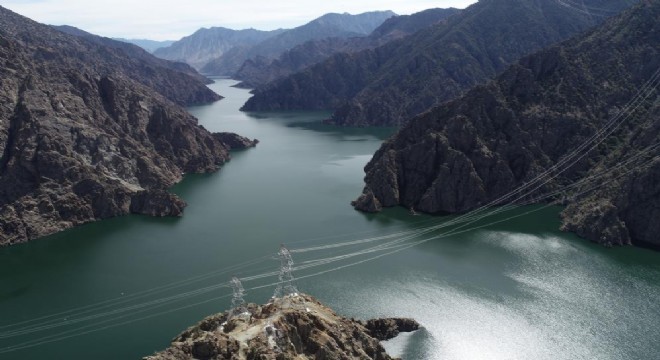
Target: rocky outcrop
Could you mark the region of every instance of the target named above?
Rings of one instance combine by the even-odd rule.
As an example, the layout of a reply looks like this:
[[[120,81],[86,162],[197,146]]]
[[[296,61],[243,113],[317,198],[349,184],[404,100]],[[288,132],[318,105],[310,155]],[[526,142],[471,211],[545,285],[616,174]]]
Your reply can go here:
[[[165,216],[182,216],[183,210],[187,204],[175,195],[164,190],[150,190],[146,191],[141,191],[133,195],[132,196],[130,202],[130,211],[131,213],[162,217]]]
[[[197,124],[197,120],[156,90],[142,82],[132,65],[141,63],[116,49],[63,33],[20,16],[0,7],[0,161],[0,246],[24,242],[81,224],[133,212],[158,216],[179,216],[185,203],[175,195],[167,193],[166,189],[182,179],[182,173],[214,171],[229,158],[227,147],[218,139]],[[172,77],[172,88],[176,87],[176,78],[171,71],[147,66],[145,71],[153,72],[152,80]]]
[[[383,207],[378,198],[377,199],[370,187],[365,187],[362,194],[355,200],[351,202],[352,206],[361,211],[369,213],[376,213],[382,211]],[[388,186],[384,186],[381,188],[390,189],[395,189],[394,187]]]
[[[589,28],[604,20],[604,16],[594,16],[563,5],[558,1],[491,0],[478,2],[443,22],[402,39],[390,42],[377,48],[356,53],[336,55],[317,65],[255,89],[255,96],[247,101],[242,110],[255,111],[310,109],[335,110],[328,123],[351,126],[401,126],[414,116],[460,95],[474,86],[488,80],[524,55],[565,39]],[[584,5],[607,9],[610,15],[628,6],[627,2],[619,0],[587,0]]]
[[[144,360],[241,359],[337,359],[387,360],[392,359],[380,344],[379,340],[389,339],[401,332],[407,332],[419,329],[419,324],[410,319],[381,319],[364,322],[352,320],[341,317],[312,297],[303,294],[279,300],[263,305],[249,304],[248,309],[249,313],[231,317],[228,312],[208,317],[175,338],[169,348],[152,356],[145,357]]]
[[[239,135],[234,133],[222,132],[220,133],[214,133],[213,135],[218,141],[222,143],[230,150],[242,150],[247,148],[254,147],[260,142],[256,139],[250,139]]]
[[[365,322],[361,322],[365,328],[369,331],[370,335],[375,338],[382,341],[394,338],[402,332],[412,332],[420,329],[420,325],[414,319],[406,318],[387,318],[383,319],[372,319]]]
[[[465,212],[492,201],[534,178],[567,156],[619,113],[648,79],[652,79],[660,65],[658,50],[660,2],[644,2],[591,32],[523,59],[486,85],[477,87],[461,98],[447,103],[415,118],[380,148],[366,167],[364,194],[353,204],[358,210],[377,211],[376,203],[386,206],[400,205],[429,213],[446,213]],[[627,110],[625,120],[600,145],[582,153],[578,161],[536,191],[534,195],[575,183],[565,194],[571,200],[563,215],[564,228],[606,245],[633,243],[660,244],[657,234],[659,213],[657,148],[647,150],[660,139],[658,91],[652,88],[645,103]],[[630,162],[630,169],[610,171],[616,165],[627,162],[631,156],[645,152],[650,162]],[[597,182],[588,180],[597,175]],[[529,201],[529,197],[517,201]]]

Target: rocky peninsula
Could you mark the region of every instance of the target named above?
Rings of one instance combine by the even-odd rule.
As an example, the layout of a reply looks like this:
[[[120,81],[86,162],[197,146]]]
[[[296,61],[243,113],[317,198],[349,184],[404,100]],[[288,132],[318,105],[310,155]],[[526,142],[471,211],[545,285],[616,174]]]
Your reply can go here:
[[[419,329],[420,325],[412,319],[393,318],[362,321],[342,317],[311,296],[303,294],[293,294],[270,302],[264,305],[249,304],[245,313],[235,314],[230,311],[208,317],[179,335],[173,340],[169,348],[154,355],[145,357],[144,360],[200,360],[287,359],[335,359],[388,360],[392,359],[378,341],[394,338],[401,332],[411,332]]]

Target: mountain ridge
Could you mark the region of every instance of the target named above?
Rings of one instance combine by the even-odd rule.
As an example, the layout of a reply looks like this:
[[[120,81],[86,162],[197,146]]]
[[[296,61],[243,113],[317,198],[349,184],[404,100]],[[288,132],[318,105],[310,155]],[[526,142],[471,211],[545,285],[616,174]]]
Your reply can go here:
[[[160,48],[154,51],[154,55],[161,58],[169,60],[184,62],[198,69],[200,69],[211,60],[236,47],[253,46],[268,38],[286,31],[282,29],[270,31],[264,31],[253,29],[234,30],[223,27],[212,27],[210,28],[202,28],[166,47]]]
[[[236,48],[232,51],[213,60],[200,69],[204,73],[219,75],[232,75],[238,71],[245,61],[258,57],[275,58],[284,52],[296,46],[311,40],[333,37],[346,38],[367,35],[386,20],[395,14],[390,11],[374,11],[353,15],[346,13],[341,14],[335,13],[326,14],[303,25],[283,32],[252,46]]]
[[[554,1],[491,0],[477,2],[441,24],[418,32],[402,40],[396,40],[379,47],[353,54],[338,54],[323,62],[297,73],[255,89],[255,96],[247,101],[242,110],[249,111],[296,110],[335,110],[329,123],[349,126],[400,125],[415,115],[461,94],[469,88],[490,78],[523,55],[569,37],[594,25],[596,21],[593,17],[568,9]],[[628,2],[615,0],[591,0],[591,3],[604,4],[622,10]]]
[[[99,36],[69,25],[52,26],[53,28],[64,33],[80,37],[97,44],[114,48],[121,50],[132,58],[138,59],[145,61],[154,66],[162,67],[186,74],[205,84],[210,84],[212,81],[198,73],[196,70],[186,63],[172,61],[159,58],[150,53],[138,45],[115,39]],[[181,105],[195,105],[194,101],[193,103],[181,103]]]
[[[627,122],[613,129],[612,135],[572,162],[572,166],[539,188],[538,192],[558,192],[549,200],[561,200],[567,206],[562,213],[562,227],[590,240],[606,245],[643,244],[659,246],[657,219],[660,215],[660,189],[656,180],[660,174],[659,149],[648,155],[642,165],[616,170],[616,165],[660,142],[660,105],[657,88],[660,79],[657,41],[659,35],[660,2],[643,1],[631,10],[582,35],[523,58],[490,82],[476,87],[460,98],[450,101],[414,118],[380,148],[366,167],[365,188],[354,206],[363,211],[378,211],[381,207],[399,205],[430,213],[463,213],[486,204],[533,180],[552,166],[569,158],[570,151],[586,143],[596,131],[621,114],[626,115]],[[655,79],[645,103],[628,114],[623,110],[649,79]],[[523,203],[530,200],[529,196],[517,200]],[[600,182],[588,180],[597,174]],[[596,191],[582,193],[595,186]]]
[[[39,46],[43,49],[50,47],[49,42],[53,41],[78,47],[78,52],[68,58],[83,65],[93,65],[99,71],[105,73],[112,73],[114,68],[119,64],[133,78],[146,86],[154,89],[178,105],[185,106],[207,103],[219,100],[220,96],[209,89],[206,85],[209,81],[187,65],[165,61],[157,58],[137,46],[94,35],[73,27],[48,27],[60,34],[74,36],[85,41],[73,44],[70,39],[62,39],[55,35],[50,39],[42,39],[34,36],[27,31],[19,32],[14,32],[12,24],[6,23],[4,27],[6,34],[23,40],[28,44]],[[61,30],[69,31],[72,35]],[[37,28],[33,31],[42,31]]]
[[[308,41],[292,48],[281,54],[275,60],[261,56],[245,61],[240,68],[232,77],[241,81],[239,87],[255,88],[277,79],[305,69],[326,59],[336,53],[351,53],[379,46],[395,39],[402,38],[431,25],[440,22],[460,11],[460,10],[452,8],[446,9],[430,9],[410,15],[394,16],[388,19],[367,36],[347,38],[338,38],[334,37]]]

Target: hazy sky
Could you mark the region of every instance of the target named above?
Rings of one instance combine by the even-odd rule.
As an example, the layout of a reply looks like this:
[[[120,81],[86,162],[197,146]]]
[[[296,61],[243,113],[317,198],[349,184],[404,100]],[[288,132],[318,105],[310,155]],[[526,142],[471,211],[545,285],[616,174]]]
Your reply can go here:
[[[252,28],[267,30],[299,26],[319,16],[329,12],[348,12],[352,14],[375,10],[391,10],[399,14],[408,14],[430,8],[458,7],[463,8],[477,0],[333,0],[325,1],[303,0],[119,0],[106,1],[88,0],[0,0],[1,5],[39,22],[56,25],[71,25],[96,34],[110,37],[143,38],[158,40],[175,40],[192,33],[201,27],[222,26],[235,29]]]

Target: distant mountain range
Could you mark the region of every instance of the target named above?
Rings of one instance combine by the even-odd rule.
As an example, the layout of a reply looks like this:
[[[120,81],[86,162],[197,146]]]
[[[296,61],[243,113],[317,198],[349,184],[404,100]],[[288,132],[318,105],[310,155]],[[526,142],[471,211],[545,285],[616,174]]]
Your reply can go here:
[[[311,40],[317,40],[329,38],[346,38],[366,36],[385,21],[396,14],[390,11],[378,11],[354,15],[346,13],[342,14],[333,13],[324,15],[306,24],[284,32],[248,48],[243,47],[212,60],[201,69],[202,73],[222,75],[234,75],[247,60],[259,57],[269,59],[276,58],[285,51]]]
[[[154,55],[161,58],[169,60],[184,62],[189,64],[199,70],[210,61],[219,57],[235,47],[251,47],[271,37],[275,36],[284,32],[285,30],[264,31],[252,29],[238,30],[234,30],[222,27],[214,27],[210,28],[202,28],[191,35],[183,38],[166,47],[155,50]]]
[[[310,40],[332,37],[339,37],[343,38],[367,35],[386,20],[396,14],[390,11],[378,11],[355,15],[347,14],[326,14],[304,25],[291,29],[282,29],[271,31],[263,31],[251,29],[243,30],[234,30],[222,28],[201,29],[193,34],[180,40],[165,48],[158,49],[154,54],[165,59],[186,62],[205,73],[217,75],[233,75],[247,59],[259,56],[274,57],[295,46]]]
[[[571,9],[559,1],[533,0],[489,0],[476,3],[441,23],[402,39],[392,41],[382,46],[357,53],[343,53],[333,56],[321,63],[256,89],[255,94],[242,109],[248,111],[308,109],[335,110],[330,122],[341,125],[398,125],[433,106],[454,98],[470,88],[489,79],[519,57],[583,31],[604,20],[606,16]],[[584,0],[584,5],[605,9],[612,15],[629,5],[627,0]]]
[[[158,49],[162,47],[167,47],[173,44],[176,41],[172,40],[158,41],[146,39],[134,39],[116,38],[112,38],[115,40],[130,43],[138,46],[142,48],[151,53]]]
[[[452,9],[430,9],[412,15],[396,16],[390,17],[367,36],[343,38],[339,37],[332,37],[308,41],[282,53],[276,59],[260,56],[246,60],[232,77],[242,81],[240,85],[244,87],[253,88],[263,85],[276,79],[297,72],[322,61],[337,53],[348,53],[376,47],[411,34],[444,20],[448,17],[459,12],[461,10],[450,8]]]
[[[178,216],[186,203],[166,189],[181,179],[183,172],[211,172],[230,158],[223,135],[210,133],[198,125],[196,120],[180,106],[214,101],[221,98],[206,87],[204,79],[187,65],[171,63],[154,57],[137,46],[93,35],[71,27],[56,28],[37,23],[0,6],[0,195],[0,246],[23,242],[91,221],[132,213],[162,216]]]
[[[462,97],[439,106],[413,119],[380,148],[366,167],[365,189],[354,205],[364,211],[378,211],[381,207],[398,205],[429,213],[462,213],[490,203],[531,203],[560,199],[567,207],[562,214],[563,229],[604,245],[633,244],[660,247],[660,104],[660,1],[645,1],[592,31],[522,59],[507,69],[493,81],[470,90]],[[495,201],[520,186],[532,191],[528,195],[522,190],[502,202]],[[579,14],[581,8],[568,9]]]

